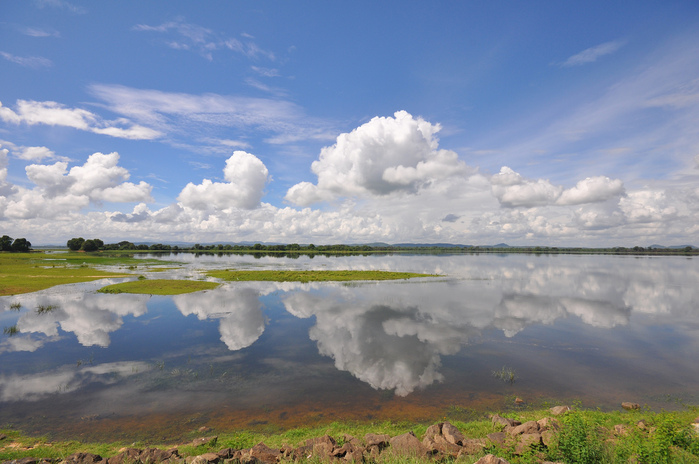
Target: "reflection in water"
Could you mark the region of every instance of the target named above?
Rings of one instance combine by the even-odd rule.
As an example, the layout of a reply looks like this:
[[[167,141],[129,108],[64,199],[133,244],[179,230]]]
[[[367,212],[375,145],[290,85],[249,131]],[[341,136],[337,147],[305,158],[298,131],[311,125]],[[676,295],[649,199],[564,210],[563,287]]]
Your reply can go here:
[[[40,308],[22,313],[16,325],[21,334],[41,334],[53,340],[59,336],[59,327],[65,332],[74,333],[81,345],[107,347],[110,343],[110,333],[119,329],[123,324],[123,317],[129,315],[137,317],[147,313],[146,303],[149,297],[145,295],[130,295],[126,294],[108,295],[89,293],[55,294],[38,292],[33,294],[23,295],[14,298],[26,308]],[[46,340],[27,336],[9,340],[0,345],[0,353],[4,350],[15,351],[34,351],[42,346]]]
[[[17,325],[18,335],[0,337],[0,423],[44,405],[57,392],[67,402],[89,390],[94,397],[83,408],[99,410],[109,397],[115,411],[141,411],[146,404],[151,413],[189,409],[236,412],[248,407],[255,415],[272,403],[298,407],[323,395],[325,407],[332,408],[351,398],[352,413],[374,418],[380,408],[389,413],[386,396],[368,397],[370,390],[394,390],[396,408],[428,404],[427,396],[453,402],[481,396],[518,394],[560,396],[580,393],[602,402],[617,394],[645,395],[646,402],[655,391],[692,392],[699,379],[699,369],[693,361],[699,348],[699,314],[697,310],[699,270],[696,259],[595,256],[418,256],[351,257],[290,260],[295,268],[391,269],[446,274],[440,278],[374,283],[227,283],[215,290],[171,297],[97,294],[83,291],[47,292],[0,298],[0,326]],[[505,386],[490,375],[505,363],[517,368],[520,380],[513,386]],[[86,357],[86,347],[99,347],[94,366],[72,362]],[[18,313],[8,308],[19,301],[24,309]],[[13,414],[2,407],[17,404]],[[37,307],[54,308],[40,314]],[[219,259],[213,266],[227,265]]]
[[[258,292],[250,287],[238,288],[226,286],[215,291],[201,292],[174,296],[173,301],[183,315],[195,314],[200,320],[214,318],[219,319],[219,328],[221,339],[230,350],[240,350],[253,344],[263,334],[266,323],[266,319],[262,311]]]

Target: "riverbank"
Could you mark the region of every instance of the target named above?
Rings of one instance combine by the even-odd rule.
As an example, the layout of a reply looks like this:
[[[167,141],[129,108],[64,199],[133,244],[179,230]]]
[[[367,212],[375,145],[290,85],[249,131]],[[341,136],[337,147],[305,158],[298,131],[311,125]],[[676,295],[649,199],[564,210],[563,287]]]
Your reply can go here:
[[[430,424],[406,423],[335,423],[309,428],[298,428],[276,433],[248,431],[219,431],[203,426],[193,432],[186,443],[83,443],[76,441],[53,442],[44,438],[29,437],[13,430],[0,430],[0,461],[27,464],[45,462],[125,464],[165,462],[174,463],[198,464],[311,461],[318,462],[417,462],[457,460],[461,463],[535,463],[554,462],[607,463],[635,462],[644,463],[699,463],[699,407],[694,406],[671,412],[654,412],[643,408],[608,412],[575,410],[565,405],[547,409],[504,414],[493,414],[471,422],[440,421]]]

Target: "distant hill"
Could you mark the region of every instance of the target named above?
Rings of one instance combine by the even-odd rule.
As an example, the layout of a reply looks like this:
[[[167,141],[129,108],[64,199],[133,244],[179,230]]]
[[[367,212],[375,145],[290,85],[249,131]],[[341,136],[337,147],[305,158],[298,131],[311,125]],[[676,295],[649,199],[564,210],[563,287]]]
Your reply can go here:
[[[421,248],[435,247],[444,248],[471,248],[473,245],[468,245],[445,243],[398,243],[391,246],[398,247]]]

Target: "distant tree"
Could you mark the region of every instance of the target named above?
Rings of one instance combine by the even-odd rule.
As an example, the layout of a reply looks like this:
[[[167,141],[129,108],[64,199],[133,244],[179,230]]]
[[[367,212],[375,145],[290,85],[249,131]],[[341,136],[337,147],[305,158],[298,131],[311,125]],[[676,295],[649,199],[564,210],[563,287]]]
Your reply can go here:
[[[85,239],[81,237],[77,238],[71,238],[71,239],[67,241],[67,245],[70,250],[73,251],[77,251],[81,249],[83,244],[85,241]]]
[[[118,245],[118,249],[123,250],[135,250],[136,246],[131,242],[127,241],[122,241],[117,244]]]
[[[86,252],[91,252],[98,251],[99,248],[98,245],[94,239],[88,239],[83,242],[81,249]]]
[[[148,245],[144,244],[141,244],[136,247],[139,250],[147,250],[149,249]]]
[[[12,251],[12,247],[13,239],[7,235],[3,235],[0,239],[0,251]]]
[[[14,252],[29,252],[31,247],[31,243],[24,238],[16,238],[12,244],[11,249]]]
[[[99,249],[102,249],[104,246],[104,242],[100,239],[95,238],[93,240]]]

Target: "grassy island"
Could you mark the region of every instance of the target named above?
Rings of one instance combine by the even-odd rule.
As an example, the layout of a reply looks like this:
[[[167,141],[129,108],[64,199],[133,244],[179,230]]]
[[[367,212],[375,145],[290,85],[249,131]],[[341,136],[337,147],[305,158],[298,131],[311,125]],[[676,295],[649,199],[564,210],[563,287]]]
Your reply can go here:
[[[228,281],[266,281],[289,282],[347,281],[355,281],[362,280],[377,281],[407,279],[419,277],[436,277],[436,275],[405,272],[397,272],[373,270],[255,270],[216,270],[206,272],[208,276]]]
[[[126,293],[139,294],[162,295],[175,295],[213,289],[219,286],[220,284],[213,282],[193,280],[178,280],[155,279],[151,280],[139,280],[120,283],[106,286],[97,291],[101,293]]]

